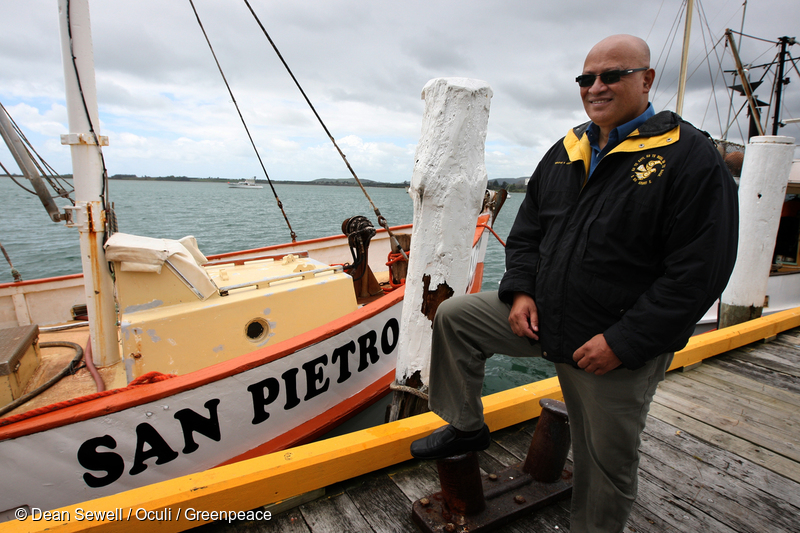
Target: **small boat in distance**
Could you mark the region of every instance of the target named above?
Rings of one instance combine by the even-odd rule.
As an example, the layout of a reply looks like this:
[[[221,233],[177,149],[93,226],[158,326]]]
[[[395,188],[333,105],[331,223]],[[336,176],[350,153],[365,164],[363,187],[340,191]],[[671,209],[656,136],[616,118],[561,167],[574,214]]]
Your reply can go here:
[[[257,185],[255,177],[251,179],[247,179],[234,183],[228,182],[229,188],[244,189],[261,189],[264,187],[261,185]]]

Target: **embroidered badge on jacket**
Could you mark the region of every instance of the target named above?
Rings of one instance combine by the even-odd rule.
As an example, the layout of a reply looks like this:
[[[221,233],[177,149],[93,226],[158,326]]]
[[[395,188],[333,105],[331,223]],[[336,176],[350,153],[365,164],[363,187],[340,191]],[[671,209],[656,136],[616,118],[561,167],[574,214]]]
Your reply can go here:
[[[636,161],[631,171],[632,173],[631,177],[634,182],[640,185],[647,185],[652,183],[653,179],[662,175],[666,166],[666,161],[662,156],[655,154],[647,154]]]

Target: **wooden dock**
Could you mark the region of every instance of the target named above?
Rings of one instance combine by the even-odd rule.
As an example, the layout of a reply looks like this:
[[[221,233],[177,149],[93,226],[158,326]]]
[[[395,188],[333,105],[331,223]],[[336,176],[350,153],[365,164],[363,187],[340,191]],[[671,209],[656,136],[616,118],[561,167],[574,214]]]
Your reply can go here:
[[[800,532],[800,327],[778,335],[772,342],[751,344],[706,361],[691,371],[670,373],[656,395],[642,440],[638,498],[625,532],[690,532],[707,531],[725,533]],[[275,514],[270,521],[207,524],[196,529],[205,532],[251,531],[288,533],[393,532],[419,532],[411,520],[411,502],[440,490],[434,461],[410,461],[329,487],[307,502],[295,501],[289,510],[271,507]],[[533,420],[493,433],[494,441],[488,451],[480,453],[480,465],[487,474],[524,460],[535,424]],[[569,532],[569,501],[563,501],[497,530],[507,533],[538,531]]]

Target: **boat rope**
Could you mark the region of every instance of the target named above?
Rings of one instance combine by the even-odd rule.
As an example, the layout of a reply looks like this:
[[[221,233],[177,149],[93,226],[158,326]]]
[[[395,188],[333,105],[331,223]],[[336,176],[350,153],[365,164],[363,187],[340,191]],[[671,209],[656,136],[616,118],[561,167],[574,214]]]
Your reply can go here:
[[[175,374],[163,374],[159,372],[153,371],[142,375],[129,383],[126,387],[107,390],[86,395],[59,402],[38,408],[9,417],[0,419],[0,427],[2,427],[37,416],[108,396],[135,389],[143,385],[155,383],[167,380],[178,376]],[[0,417],[11,410],[4,408],[0,410]],[[47,345],[56,343],[40,343],[41,348]],[[83,356],[83,351],[81,348],[81,356]],[[80,350],[80,346],[76,345]]]
[[[102,181],[100,197],[104,211],[109,211],[108,192],[108,174],[100,141],[93,124],[86,100],[74,51],[74,47],[70,17],[70,0],[66,0],[66,26],[68,31],[70,59],[73,67],[79,92],[89,128],[89,132],[92,136],[99,155],[102,169]],[[107,240],[111,235],[107,223],[104,234],[104,240]],[[109,270],[111,267],[111,263],[109,263]]]
[[[13,275],[14,282],[19,282],[23,281],[19,272],[15,269],[9,256],[1,242],[0,245],[0,249],[2,252],[11,269],[12,277]]]
[[[262,159],[243,116],[229,84],[225,76],[209,38],[200,19],[199,15],[192,0],[188,0],[194,12],[197,21],[208,45],[220,73],[238,114],[266,178],[276,200],[278,206],[285,220],[291,235],[292,243],[296,242],[296,235],[292,228],[281,202],[266,169]]]
[[[412,395],[420,398],[427,401],[429,398],[427,394],[417,389],[394,382],[395,383],[390,384],[390,389],[394,391],[405,392]]]
[[[387,231],[394,249],[405,256],[405,253],[394,235],[390,229],[388,223],[372,200],[362,183],[351,166],[347,159],[301,86],[264,26],[259,18],[251,6],[248,0],[243,0],[259,26],[289,74],[330,140],[343,160],[348,169],[370,204],[377,218],[379,224]]]

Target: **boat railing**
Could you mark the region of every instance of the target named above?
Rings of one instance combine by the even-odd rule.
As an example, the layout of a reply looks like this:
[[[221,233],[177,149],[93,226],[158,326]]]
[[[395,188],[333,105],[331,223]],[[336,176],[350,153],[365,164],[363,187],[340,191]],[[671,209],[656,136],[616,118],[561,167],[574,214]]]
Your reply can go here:
[[[303,271],[281,276],[275,276],[258,280],[232,285],[221,287],[219,289],[220,295],[226,296],[230,291],[250,287],[260,288],[262,286],[269,286],[274,283],[298,278],[309,279],[323,273],[330,272],[334,273],[343,271],[342,265],[334,265],[321,268]]]

